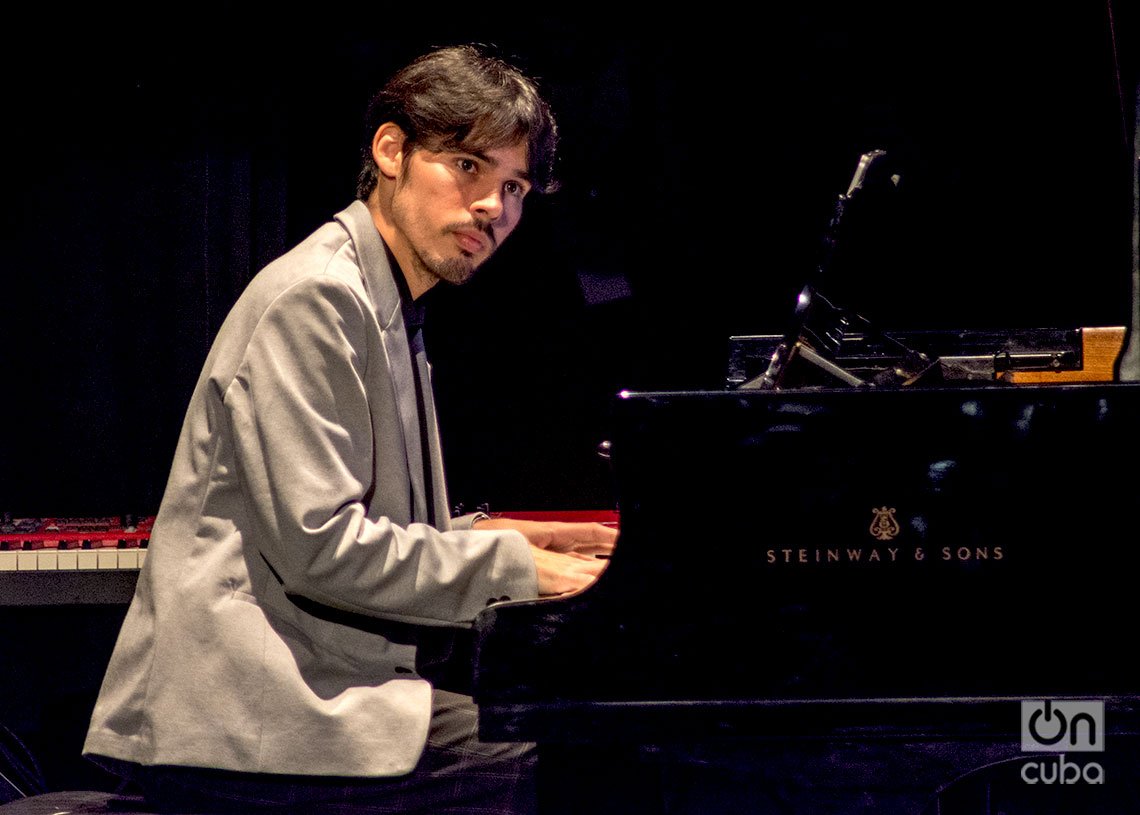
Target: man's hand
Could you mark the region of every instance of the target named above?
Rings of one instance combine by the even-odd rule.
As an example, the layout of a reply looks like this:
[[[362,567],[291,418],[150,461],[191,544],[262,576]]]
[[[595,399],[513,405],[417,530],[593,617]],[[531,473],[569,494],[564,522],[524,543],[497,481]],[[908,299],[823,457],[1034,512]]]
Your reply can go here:
[[[608,560],[597,556],[607,557],[612,553],[617,536],[617,530],[598,523],[575,523],[531,521],[502,518],[479,520],[472,527],[480,529],[512,529],[522,533],[531,545],[531,552],[536,564],[539,594],[543,596],[558,595],[586,588],[599,576],[608,564]]]
[[[538,590],[540,596],[558,595],[583,589],[593,583],[606,567],[610,561],[591,556],[574,553],[565,554],[542,549],[532,546],[530,551],[535,561],[538,579]]]
[[[513,529],[522,533],[532,545],[540,549],[563,553],[577,553],[585,555],[608,555],[612,553],[617,536],[617,530],[598,523],[575,523],[532,521],[503,518],[494,518],[477,521],[473,527],[480,529]]]

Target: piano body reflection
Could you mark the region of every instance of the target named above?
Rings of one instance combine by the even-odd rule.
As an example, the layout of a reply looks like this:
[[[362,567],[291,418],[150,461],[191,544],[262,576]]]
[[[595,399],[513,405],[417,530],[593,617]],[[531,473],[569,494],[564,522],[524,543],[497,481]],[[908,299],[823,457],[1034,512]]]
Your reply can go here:
[[[920,812],[1037,811],[1047,800],[1108,811],[1140,798],[1140,668],[1134,658],[1140,564],[1133,510],[1140,491],[1140,384],[1068,380],[1109,380],[1123,330],[1035,332],[951,332],[905,339],[906,349],[925,339],[926,358],[961,376],[939,375],[930,386],[877,388],[819,385],[778,389],[741,388],[761,374],[784,337],[735,338],[726,391],[622,393],[615,403],[612,449],[622,532],[610,566],[593,587],[572,597],[492,605],[476,620],[476,695],[483,739],[538,741],[548,811],[741,812]],[[1021,777],[1027,761],[1058,755],[1020,751],[1020,700],[1103,699],[1108,740],[1105,753],[1068,753],[1069,762],[1096,757],[1107,781],[1043,790]],[[864,334],[849,333],[829,360],[859,377],[898,361]]]

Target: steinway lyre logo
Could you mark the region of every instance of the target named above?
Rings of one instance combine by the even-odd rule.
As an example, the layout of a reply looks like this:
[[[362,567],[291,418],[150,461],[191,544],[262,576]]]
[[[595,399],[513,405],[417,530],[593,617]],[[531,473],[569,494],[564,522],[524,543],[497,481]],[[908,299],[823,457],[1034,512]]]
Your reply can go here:
[[[900,528],[895,516],[896,508],[883,507],[873,508],[874,518],[870,524],[869,531],[872,536],[881,541],[890,541],[900,533]]]

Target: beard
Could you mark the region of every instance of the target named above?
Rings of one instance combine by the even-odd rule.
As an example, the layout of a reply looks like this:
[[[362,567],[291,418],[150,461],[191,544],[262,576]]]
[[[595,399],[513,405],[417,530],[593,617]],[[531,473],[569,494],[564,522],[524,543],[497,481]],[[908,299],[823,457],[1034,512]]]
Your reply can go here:
[[[442,281],[456,285],[461,285],[469,281],[474,275],[477,265],[473,258],[468,256],[462,256],[450,258],[436,258],[428,257],[413,247],[414,253],[414,262],[421,272]]]
[[[493,231],[489,225],[473,220],[448,223],[437,232],[444,245],[452,242],[452,234],[458,231],[477,231],[482,234],[487,242],[487,253],[480,261],[475,254],[457,248],[455,255],[444,255],[430,248],[435,242],[429,238],[421,241],[416,239],[415,235],[432,234],[432,230],[422,221],[418,220],[416,213],[408,207],[407,201],[397,192],[392,205],[392,216],[397,228],[407,237],[407,244],[412,253],[412,262],[418,275],[458,285],[468,282],[474,276],[475,270],[495,252],[497,244]]]
[[[442,231],[445,236],[461,231],[479,231],[487,242],[488,251],[482,261],[477,261],[474,254],[461,249],[457,257],[428,259],[416,249],[416,255],[429,272],[441,280],[458,285],[470,280],[478,267],[492,255],[497,247],[493,231],[488,225],[473,220],[448,224]]]

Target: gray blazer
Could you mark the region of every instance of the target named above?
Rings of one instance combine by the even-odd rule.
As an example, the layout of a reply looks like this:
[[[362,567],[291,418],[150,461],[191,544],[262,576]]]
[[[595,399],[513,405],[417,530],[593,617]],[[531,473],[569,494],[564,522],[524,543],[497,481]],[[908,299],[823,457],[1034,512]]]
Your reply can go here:
[[[101,688],[84,749],[85,754],[141,764],[183,765],[270,773],[384,777],[410,772],[424,747],[431,711],[430,684],[416,673],[416,646],[305,612],[288,595],[352,613],[417,626],[465,625],[493,599],[536,597],[537,577],[526,539],[516,532],[437,529],[427,525],[419,424],[409,345],[385,249],[365,204],[358,201],[255,277],[229,314],[209,354],[186,416],[146,562]],[[425,395],[437,519],[449,517],[431,390]],[[421,377],[429,382],[426,360],[418,354]]]

